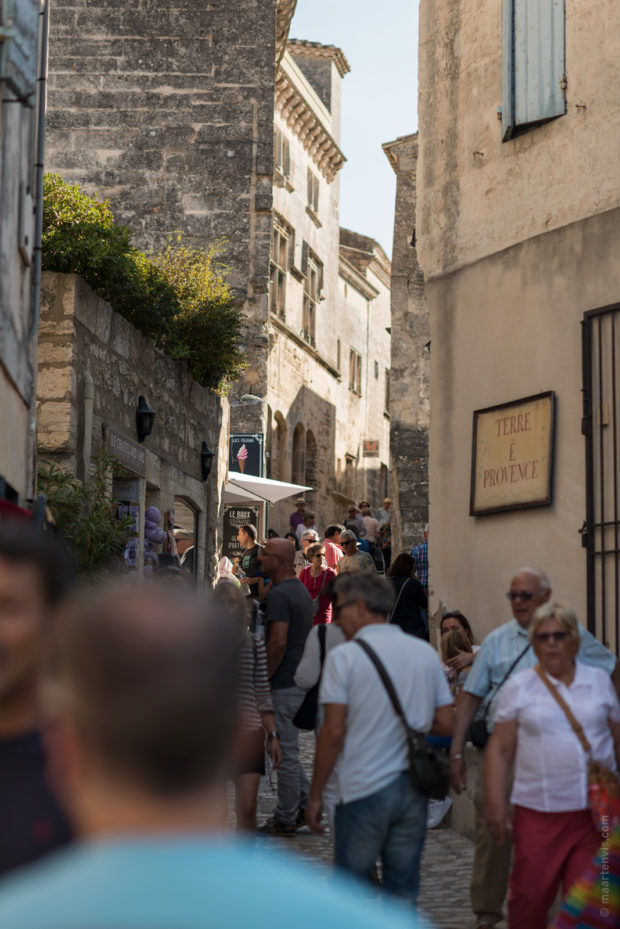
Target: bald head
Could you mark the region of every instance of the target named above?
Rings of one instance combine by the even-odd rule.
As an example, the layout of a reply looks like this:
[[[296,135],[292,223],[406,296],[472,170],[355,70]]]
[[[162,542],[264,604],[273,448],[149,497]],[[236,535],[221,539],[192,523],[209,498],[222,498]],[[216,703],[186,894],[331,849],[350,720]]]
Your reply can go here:
[[[295,548],[293,542],[287,539],[277,538],[267,540],[259,557],[263,572],[276,584],[285,579],[294,576]]]
[[[147,588],[119,587],[85,595],[71,603],[61,616],[54,636],[54,673],[64,695],[67,715],[72,719],[84,747],[112,782],[130,783],[156,795],[176,796],[208,786],[220,771],[236,722],[236,635],[220,611],[217,615],[210,601],[199,601],[184,591],[152,585]]]

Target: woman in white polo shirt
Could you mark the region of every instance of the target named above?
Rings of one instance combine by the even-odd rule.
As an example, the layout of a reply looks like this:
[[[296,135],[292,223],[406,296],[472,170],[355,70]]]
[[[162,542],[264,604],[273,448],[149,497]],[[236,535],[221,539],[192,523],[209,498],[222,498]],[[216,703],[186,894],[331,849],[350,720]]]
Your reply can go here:
[[[514,675],[503,687],[494,721],[494,730],[486,751],[485,772],[488,827],[496,843],[502,844],[510,824],[505,789],[510,767],[515,758],[515,775],[512,791],[514,856],[509,893],[509,929],[546,929],[549,909],[561,884],[565,894],[586,868],[601,842],[588,807],[588,757],[563,711],[535,667]],[[541,670],[570,708],[590,742],[592,758],[617,773],[620,762],[620,706],[609,676],[603,671],[576,661],[580,640],[577,619],[573,611],[558,604],[545,604],[535,612],[528,632]]]

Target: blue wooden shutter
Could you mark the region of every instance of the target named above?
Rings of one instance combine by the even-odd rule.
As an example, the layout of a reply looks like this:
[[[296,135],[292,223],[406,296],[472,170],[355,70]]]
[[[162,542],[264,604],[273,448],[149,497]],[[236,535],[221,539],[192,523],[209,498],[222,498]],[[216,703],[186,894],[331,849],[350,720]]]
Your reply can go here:
[[[0,0],[0,81],[5,81],[19,100],[34,106],[37,75],[37,58],[39,3],[35,0]]]
[[[503,0],[503,21],[502,25],[503,87],[502,122],[503,140],[509,139],[515,127],[531,125],[566,113],[565,93],[565,0]]]

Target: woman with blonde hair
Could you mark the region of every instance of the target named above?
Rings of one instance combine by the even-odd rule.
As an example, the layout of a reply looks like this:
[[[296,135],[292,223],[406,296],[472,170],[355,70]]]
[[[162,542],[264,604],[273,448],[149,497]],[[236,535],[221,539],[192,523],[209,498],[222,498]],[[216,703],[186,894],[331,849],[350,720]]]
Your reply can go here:
[[[580,645],[580,631],[574,611],[557,603],[548,603],[536,609],[529,628],[530,640],[539,665],[511,676],[502,689],[494,719],[494,728],[486,750],[485,771],[488,828],[497,844],[502,845],[510,825],[505,789],[513,759],[516,766],[512,790],[514,855],[509,892],[509,929],[546,929],[549,911],[561,884],[566,894],[588,865],[601,840],[589,808],[588,779],[590,761],[599,762],[617,778],[620,761],[620,705],[609,676],[604,671],[576,660]]]

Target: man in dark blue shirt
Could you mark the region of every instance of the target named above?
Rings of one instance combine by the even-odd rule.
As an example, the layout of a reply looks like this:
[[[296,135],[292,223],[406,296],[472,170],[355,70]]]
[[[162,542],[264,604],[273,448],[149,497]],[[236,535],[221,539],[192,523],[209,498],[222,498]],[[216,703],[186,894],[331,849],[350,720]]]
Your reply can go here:
[[[69,842],[71,838],[70,826],[48,782],[43,746],[40,733],[38,679],[41,642],[45,627],[70,583],[71,573],[64,551],[47,535],[24,520],[0,522],[0,824],[0,874],[28,863]]]

